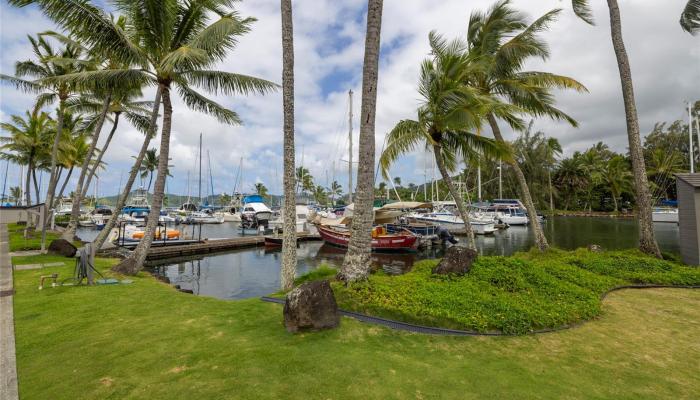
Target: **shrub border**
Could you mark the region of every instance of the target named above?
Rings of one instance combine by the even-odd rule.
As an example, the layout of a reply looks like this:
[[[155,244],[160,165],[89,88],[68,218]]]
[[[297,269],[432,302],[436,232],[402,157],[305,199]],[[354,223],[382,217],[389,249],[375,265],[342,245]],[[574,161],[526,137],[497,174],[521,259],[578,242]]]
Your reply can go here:
[[[469,330],[460,330],[419,325],[383,318],[345,310],[339,309],[341,315],[353,318],[362,322],[384,326],[391,329],[411,332],[423,334],[449,336],[522,336],[520,335],[507,334],[501,331],[482,332]],[[689,286],[681,285],[653,285],[634,284],[630,285],[622,285],[611,288],[599,296],[601,303],[610,293],[625,289],[647,289],[662,288],[685,289],[700,289],[700,285],[693,285]],[[575,328],[593,320],[589,319],[577,323],[564,325],[558,327],[535,330],[528,332],[522,335],[529,335],[550,333]],[[286,299],[264,296],[260,298],[263,301],[280,304],[284,304]]]

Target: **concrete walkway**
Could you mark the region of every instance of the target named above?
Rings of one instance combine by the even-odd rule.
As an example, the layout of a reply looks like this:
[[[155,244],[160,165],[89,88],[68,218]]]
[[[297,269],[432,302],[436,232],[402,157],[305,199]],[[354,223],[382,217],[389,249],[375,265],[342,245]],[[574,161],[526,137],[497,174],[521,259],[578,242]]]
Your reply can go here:
[[[9,250],[9,237],[6,224],[0,224],[0,399],[5,400],[14,400],[18,399],[17,375],[16,363],[13,306],[13,296],[14,292],[13,281],[13,274]]]

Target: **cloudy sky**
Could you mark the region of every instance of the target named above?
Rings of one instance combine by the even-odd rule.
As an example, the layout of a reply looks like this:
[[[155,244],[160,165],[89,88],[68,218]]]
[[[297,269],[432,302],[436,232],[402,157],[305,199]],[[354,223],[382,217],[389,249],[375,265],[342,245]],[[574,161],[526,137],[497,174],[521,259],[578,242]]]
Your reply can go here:
[[[352,106],[359,111],[366,5],[365,0],[294,0],[297,165],[302,162],[323,186],[334,177],[347,188],[347,129],[348,89],[356,92]],[[610,40],[606,1],[592,0],[597,25],[592,27],[575,18],[567,0],[514,0],[512,4],[534,18],[553,8],[560,7],[564,9],[558,22],[544,36],[551,46],[551,58],[545,62],[535,60],[527,67],[574,77],[587,86],[590,94],[558,93],[559,106],[580,121],[579,129],[547,120],[536,120],[536,127],[559,139],[567,155],[602,140],[618,151],[626,150],[625,121],[615,58]],[[281,93],[264,96],[219,97],[218,101],[238,112],[244,120],[244,126],[223,126],[213,118],[188,110],[179,99],[174,102],[173,132],[171,150],[174,167],[168,186],[169,192],[186,193],[187,170],[194,173],[199,133],[203,133],[205,154],[209,151],[215,192],[231,192],[241,159],[243,167],[242,191],[249,191],[255,182],[264,182],[274,194],[281,191],[282,108]],[[670,121],[686,118],[683,101],[700,99],[700,37],[692,37],[680,29],[677,21],[685,0],[620,0],[623,28],[632,67],[642,133],[649,132],[656,121]],[[491,4],[491,0],[385,0],[378,98],[376,142],[379,153],[386,133],[400,119],[413,117],[419,101],[416,86],[419,64],[428,54],[427,33],[435,29],[449,37],[465,36],[469,14],[474,10],[484,10]],[[259,19],[220,68],[282,82],[279,0],[244,0],[240,5],[242,15]],[[15,61],[32,57],[25,36],[55,27],[34,8],[14,9],[3,2],[0,6],[0,73],[13,74]],[[100,191],[102,195],[115,193],[122,175],[125,179],[133,156],[138,150],[143,137],[127,124],[122,124],[105,159],[110,165],[101,175]],[[0,88],[0,120],[31,107],[34,98],[3,84]],[[413,154],[403,158],[390,172],[405,182],[422,183],[425,163],[424,154]],[[16,186],[17,170],[10,167],[9,183]],[[355,148],[360,120],[355,117]],[[517,133],[506,131],[507,138],[514,139]]]

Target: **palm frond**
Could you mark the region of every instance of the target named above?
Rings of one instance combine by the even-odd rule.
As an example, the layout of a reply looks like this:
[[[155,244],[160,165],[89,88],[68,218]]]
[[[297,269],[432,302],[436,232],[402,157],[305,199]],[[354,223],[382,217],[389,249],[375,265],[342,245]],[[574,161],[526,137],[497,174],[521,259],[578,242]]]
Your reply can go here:
[[[590,5],[588,4],[588,0],[572,0],[572,9],[576,15],[587,23],[591,25],[595,24]]]
[[[9,76],[4,74],[0,74],[0,81],[4,81],[13,85],[18,89],[27,92],[38,92],[42,90],[42,85],[36,83],[31,81],[25,80],[15,77]]]
[[[386,138],[387,144],[379,159],[379,164],[382,174],[385,179],[389,179],[388,172],[391,165],[401,156],[414,150],[421,143],[429,140],[429,136],[418,121],[412,120],[402,120],[388,133]]]
[[[242,121],[236,112],[225,108],[214,101],[198,93],[185,85],[179,84],[177,86],[179,95],[189,108],[216,117],[220,122],[232,125],[241,125]]]
[[[236,46],[238,37],[250,31],[250,25],[257,20],[253,18],[240,19],[234,14],[230,14],[222,17],[217,21],[204,29],[189,42],[191,46],[206,51],[209,55],[212,61],[222,61],[230,50]]]
[[[684,30],[694,35],[700,32],[700,0],[689,0],[685,7],[682,13],[680,20],[680,24],[683,29]]]
[[[251,93],[267,94],[276,90],[280,87],[278,84],[262,79],[246,75],[239,74],[220,71],[198,70],[181,74],[191,84],[206,90],[211,93],[228,95],[241,94],[247,95]]]

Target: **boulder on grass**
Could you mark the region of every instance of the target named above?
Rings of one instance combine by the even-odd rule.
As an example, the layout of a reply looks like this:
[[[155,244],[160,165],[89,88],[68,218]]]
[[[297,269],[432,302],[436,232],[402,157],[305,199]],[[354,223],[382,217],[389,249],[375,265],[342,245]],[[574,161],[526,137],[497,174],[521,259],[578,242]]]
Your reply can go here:
[[[595,244],[591,244],[587,247],[590,252],[598,253],[603,252],[603,248],[599,245]]]
[[[315,281],[307,282],[292,290],[286,297],[284,308],[284,323],[287,331],[294,333],[303,330],[316,330],[334,328],[338,326],[340,321],[340,316],[334,295],[328,280]]]
[[[432,271],[433,274],[452,274],[463,275],[469,272],[473,263],[477,259],[478,254],[475,250],[460,246],[453,246],[448,248],[443,259],[439,263]]]
[[[73,244],[68,241],[64,239],[54,239],[50,244],[48,248],[48,253],[53,254],[60,255],[66,257],[74,257],[77,251],[77,249]]]

